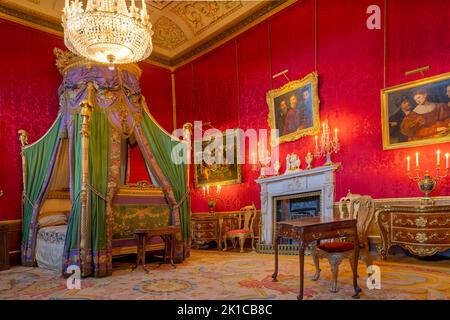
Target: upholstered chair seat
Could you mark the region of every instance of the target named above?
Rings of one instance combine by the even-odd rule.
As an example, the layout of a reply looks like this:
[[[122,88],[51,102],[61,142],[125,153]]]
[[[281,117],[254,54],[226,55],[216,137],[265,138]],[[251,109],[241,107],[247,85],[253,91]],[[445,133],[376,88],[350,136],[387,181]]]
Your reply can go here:
[[[332,242],[328,243],[318,244],[317,248],[327,252],[344,252],[354,250],[354,244],[351,242]]]
[[[240,240],[239,241],[240,247],[240,252],[244,252],[243,247],[244,249],[245,240],[251,236],[252,242],[252,250],[255,251],[254,244],[254,240],[253,223],[256,216],[256,208],[254,205],[243,207],[240,211],[238,219],[238,224],[237,229],[233,229],[227,232],[223,235],[224,247],[223,251],[227,251],[227,240],[231,240],[234,249],[236,245],[236,239]]]
[[[245,234],[250,233],[250,230],[246,229],[241,229],[237,230],[231,230],[227,233],[232,234]]]

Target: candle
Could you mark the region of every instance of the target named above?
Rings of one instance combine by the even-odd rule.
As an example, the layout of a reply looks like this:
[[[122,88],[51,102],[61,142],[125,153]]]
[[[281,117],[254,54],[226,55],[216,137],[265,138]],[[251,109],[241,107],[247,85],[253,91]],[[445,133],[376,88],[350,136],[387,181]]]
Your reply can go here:
[[[204,185],[203,190],[203,194],[205,198],[206,196],[206,188]]]
[[[420,153],[416,152],[416,168],[419,168],[419,154]]]
[[[410,156],[408,156],[407,159],[407,170],[409,173],[410,169]]]
[[[318,137],[316,134],[315,139],[315,149],[318,150]]]
[[[339,129],[335,128],[335,141],[338,141],[338,130]]]
[[[217,190],[217,195],[219,195],[221,190],[221,185],[218,185]]]
[[[445,154],[446,160],[446,169],[450,168],[449,167],[449,153],[447,153]]]
[[[440,155],[441,151],[439,150],[437,150],[437,165],[439,168],[440,164]]]
[[[207,185],[206,188],[207,195],[209,196],[209,185]]]

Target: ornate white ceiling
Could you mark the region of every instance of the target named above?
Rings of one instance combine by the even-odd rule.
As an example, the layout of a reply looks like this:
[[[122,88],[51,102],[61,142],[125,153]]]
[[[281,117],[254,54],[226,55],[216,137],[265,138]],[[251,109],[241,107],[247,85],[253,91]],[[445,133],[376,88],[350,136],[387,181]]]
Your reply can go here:
[[[224,34],[228,35],[275,9],[280,7],[291,1],[283,0],[275,1],[166,1],[146,0],[154,32],[153,40],[154,48],[151,59],[170,65],[174,65],[211,46],[216,42],[224,38]],[[53,29],[58,32],[62,31],[60,24],[64,0],[0,0],[0,13],[14,16],[20,19],[40,25],[48,29]]]

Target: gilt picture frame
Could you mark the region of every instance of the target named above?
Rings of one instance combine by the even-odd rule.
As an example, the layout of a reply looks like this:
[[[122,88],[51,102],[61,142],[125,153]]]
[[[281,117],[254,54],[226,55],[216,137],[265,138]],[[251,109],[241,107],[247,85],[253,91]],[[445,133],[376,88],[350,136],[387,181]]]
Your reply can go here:
[[[301,137],[314,135],[318,134],[320,129],[319,106],[320,101],[318,94],[318,77],[316,71],[307,75],[302,79],[289,82],[280,88],[267,91],[266,98],[269,109],[268,122],[270,128],[279,130],[279,138],[277,142],[272,136],[272,145],[279,143],[294,141],[300,139]]]
[[[384,150],[413,147],[449,142],[450,140],[450,72],[386,88],[381,90],[381,111],[382,117],[381,121],[383,146]]]
[[[226,148],[233,148],[233,163],[213,164],[208,164],[202,159],[201,163],[195,163],[193,167],[194,171],[194,188],[200,188],[204,186],[228,185],[242,183],[242,165],[238,159],[240,156],[240,143],[238,130],[228,130],[222,134],[223,147],[222,151],[222,155],[225,160],[226,156]],[[204,137],[202,141],[202,153],[205,149],[211,142],[211,137]],[[235,142],[230,146],[227,142],[227,138],[229,142],[231,139]]]

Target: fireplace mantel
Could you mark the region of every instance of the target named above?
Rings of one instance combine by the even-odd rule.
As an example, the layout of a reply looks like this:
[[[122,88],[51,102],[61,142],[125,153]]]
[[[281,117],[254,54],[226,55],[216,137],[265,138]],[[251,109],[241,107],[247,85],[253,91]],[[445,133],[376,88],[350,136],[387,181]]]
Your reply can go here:
[[[335,172],[340,168],[340,164],[335,164],[328,166],[323,166],[307,170],[300,170],[285,174],[257,179],[256,182],[261,185],[261,244],[272,244],[274,213],[274,198],[281,196],[305,193],[307,192],[320,191],[321,195],[321,213],[322,217],[333,217],[334,192],[335,188]]]

